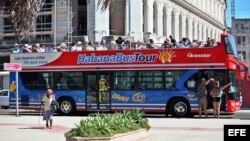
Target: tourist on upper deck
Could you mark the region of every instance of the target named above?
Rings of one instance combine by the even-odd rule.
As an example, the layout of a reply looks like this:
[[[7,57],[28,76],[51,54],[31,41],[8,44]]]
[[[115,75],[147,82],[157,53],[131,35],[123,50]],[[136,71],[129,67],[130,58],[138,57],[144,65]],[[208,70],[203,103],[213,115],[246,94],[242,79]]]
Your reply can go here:
[[[105,45],[105,44],[100,42],[100,41],[96,41],[98,42],[95,42],[95,46],[96,50],[108,50],[108,49]],[[106,42],[104,41],[102,41],[102,42]]]
[[[195,48],[200,47],[200,43],[202,42],[200,42],[196,39],[194,39],[190,46],[191,48]]]
[[[109,50],[116,50],[117,49],[117,45],[115,41],[111,41],[109,46]]]
[[[169,35],[170,40],[174,48],[175,48],[177,43],[176,42],[176,41],[173,37],[172,35]]]
[[[66,49],[67,47],[66,43],[62,42],[59,46],[58,48],[58,52],[64,52],[68,50]]]
[[[117,45],[118,49],[122,49],[122,45],[125,41],[121,38],[123,37],[118,37],[117,41],[116,39],[115,41]]]
[[[24,45],[23,53],[31,53],[32,51],[32,46],[27,44]]]
[[[108,50],[108,48],[105,40],[103,38],[100,43],[105,49],[106,50]]]
[[[208,38],[206,44],[205,43],[204,47],[212,47],[213,46],[212,42],[210,38]]]
[[[186,48],[189,48],[191,44],[191,40],[190,42],[189,38],[184,38],[182,39],[184,42],[184,44]]]
[[[162,45],[162,49],[171,48],[173,48],[173,46],[169,39],[166,39]]]
[[[74,46],[71,47],[71,51],[82,51],[82,42],[81,41],[77,41],[74,45]]]
[[[94,49],[91,45],[90,47],[91,43],[90,45],[88,41],[85,41],[83,44],[83,50],[86,51],[94,51]]]
[[[149,39],[149,42],[146,46],[147,49],[157,49],[157,47],[154,43],[154,40],[153,39]]]
[[[124,50],[128,50],[131,49],[131,42],[128,40],[127,39],[123,45],[122,46],[123,51]]]
[[[136,49],[146,49],[146,47],[145,47],[143,42],[138,40],[137,42]]]

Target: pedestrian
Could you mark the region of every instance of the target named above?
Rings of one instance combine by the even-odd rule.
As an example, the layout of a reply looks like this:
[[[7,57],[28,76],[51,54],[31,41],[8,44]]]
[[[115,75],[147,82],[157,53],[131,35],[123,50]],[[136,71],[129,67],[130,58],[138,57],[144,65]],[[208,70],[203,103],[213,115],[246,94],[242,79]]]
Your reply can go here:
[[[54,97],[53,90],[51,89],[47,89],[47,91],[44,95],[43,99],[42,100],[42,105],[44,105],[44,111],[43,120],[47,121],[46,122],[46,127],[51,129],[53,124],[53,111],[51,109],[51,103],[54,99],[55,101],[55,95]]]
[[[207,110],[207,94],[208,92],[206,86],[207,85],[212,81],[214,81],[213,77],[212,79],[211,77],[210,79],[206,81],[206,80],[207,79],[203,78],[202,77],[201,82],[198,87],[197,93],[199,96],[199,117],[201,117],[202,110],[203,110],[206,117],[208,117]]]
[[[229,83],[222,87],[220,87],[220,85],[219,81],[215,81],[214,86],[210,93],[210,94],[212,97],[213,104],[214,110],[214,117],[215,117],[219,118],[220,114],[221,99],[222,93],[223,95],[223,90],[229,86],[233,84],[231,83]]]

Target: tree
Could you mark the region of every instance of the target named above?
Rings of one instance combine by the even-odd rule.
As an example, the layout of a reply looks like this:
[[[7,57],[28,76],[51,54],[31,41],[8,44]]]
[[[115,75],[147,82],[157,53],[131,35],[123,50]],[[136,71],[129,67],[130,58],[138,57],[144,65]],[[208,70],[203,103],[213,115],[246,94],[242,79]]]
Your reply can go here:
[[[13,25],[16,37],[16,38],[17,43],[21,43],[20,42],[27,34],[30,30],[40,11],[44,3],[43,0],[8,0],[7,3],[8,15]]]
[[[104,11],[109,8],[111,11],[112,7],[112,6],[114,2],[114,0],[98,0],[98,7],[101,6],[101,10]]]

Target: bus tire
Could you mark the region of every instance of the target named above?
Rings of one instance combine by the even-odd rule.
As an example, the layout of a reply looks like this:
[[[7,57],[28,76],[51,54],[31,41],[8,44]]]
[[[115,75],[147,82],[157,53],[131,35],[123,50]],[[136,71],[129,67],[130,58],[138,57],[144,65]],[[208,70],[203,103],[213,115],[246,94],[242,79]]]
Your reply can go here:
[[[188,104],[189,103],[182,99],[174,99],[170,102],[170,106],[169,108],[170,114],[174,117],[188,117],[190,114],[190,108]]]
[[[59,101],[59,107],[60,105],[59,113],[63,115],[70,115],[74,113],[75,111],[76,106],[74,101],[70,98],[61,98]]]

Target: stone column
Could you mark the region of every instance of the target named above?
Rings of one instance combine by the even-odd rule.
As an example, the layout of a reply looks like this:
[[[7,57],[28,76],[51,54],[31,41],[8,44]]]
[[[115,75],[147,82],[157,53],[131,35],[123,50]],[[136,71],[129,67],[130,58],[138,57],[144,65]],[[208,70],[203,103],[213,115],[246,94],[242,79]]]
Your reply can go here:
[[[173,32],[173,36],[178,42],[179,40],[179,16],[180,12],[176,9],[174,9],[174,26],[173,30],[172,34]]]
[[[210,6],[211,4],[210,8],[211,6],[211,12],[210,12],[212,17],[215,17],[215,11],[214,4],[214,0],[211,0]]]
[[[158,26],[154,27],[156,29],[156,33],[160,36],[163,36],[163,3],[159,2],[158,4],[157,2],[156,16],[157,14],[156,21],[157,24],[156,25]]]
[[[129,35],[130,31],[130,0],[126,0],[125,3],[125,21],[124,19],[125,23],[125,35]]]
[[[198,40],[203,40],[202,35],[202,23],[199,22],[198,25]]]
[[[171,26],[172,28],[172,13],[173,7],[167,6],[166,8],[167,18],[166,16],[167,24],[167,30],[166,34],[167,32],[167,36],[168,38],[170,34],[171,36],[172,31],[171,28],[172,30]]]
[[[181,13],[181,22],[180,20],[181,28],[180,35],[180,39],[184,37],[187,37],[186,32],[186,19],[187,15],[183,13]]]
[[[193,38],[189,38],[192,39],[198,39],[197,30],[198,32],[198,24],[196,19],[195,18],[193,24],[194,22],[193,32],[194,30]]]
[[[207,41],[206,28],[205,24],[203,24],[202,32],[203,34],[203,41]]]
[[[96,10],[97,4],[98,6],[98,1],[96,0],[88,0],[87,3],[87,16],[88,22],[87,27],[88,31],[87,36],[88,34],[88,39],[91,41],[100,41],[103,36],[109,35],[109,23],[110,19],[109,14],[109,10],[103,11],[99,10],[101,9]],[[98,21],[104,21],[102,22],[96,22]]]
[[[152,2],[154,1],[151,0],[147,0],[145,5],[144,7],[145,17],[144,15],[145,20],[144,23],[145,27],[144,32],[154,33],[153,32],[153,6]]]
[[[187,29],[187,37],[190,39],[194,38],[192,37],[193,35],[192,36],[193,28],[192,24],[193,20],[191,16],[188,16],[187,18],[188,22]]]
[[[211,40],[211,29],[209,25],[207,28],[207,38],[208,36]]]
[[[136,42],[138,40],[143,41],[143,2],[141,1],[136,1],[132,0],[132,1],[130,0],[130,36],[133,36]]]

